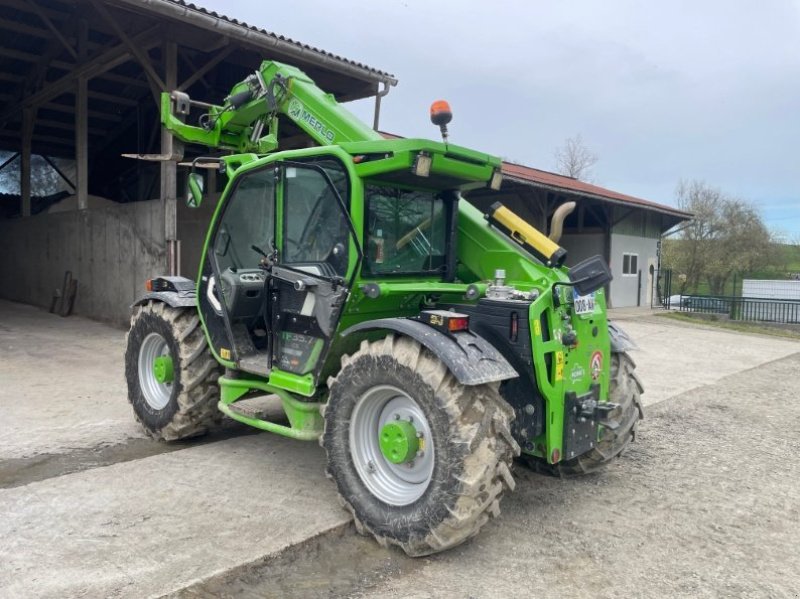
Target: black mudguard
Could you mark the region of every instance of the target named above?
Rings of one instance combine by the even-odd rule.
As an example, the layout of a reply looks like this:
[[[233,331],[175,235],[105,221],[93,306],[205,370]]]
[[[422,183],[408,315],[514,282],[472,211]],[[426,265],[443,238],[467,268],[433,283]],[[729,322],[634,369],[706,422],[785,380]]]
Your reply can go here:
[[[163,276],[158,278],[169,282],[174,290],[149,292],[138,298],[131,307],[141,305],[150,300],[160,301],[176,308],[187,307],[194,307],[197,305],[195,284],[192,280],[182,277],[171,277]]]
[[[470,386],[506,380],[518,377],[518,373],[500,353],[485,339],[469,331],[460,332],[447,335],[421,322],[404,318],[389,318],[363,322],[348,328],[342,332],[343,336],[358,332],[376,330],[387,330],[394,331],[413,338],[436,355],[448,368],[461,384]]]
[[[638,347],[628,334],[619,327],[616,323],[609,321],[608,327],[611,345],[611,351],[614,353],[621,353],[638,348]]]

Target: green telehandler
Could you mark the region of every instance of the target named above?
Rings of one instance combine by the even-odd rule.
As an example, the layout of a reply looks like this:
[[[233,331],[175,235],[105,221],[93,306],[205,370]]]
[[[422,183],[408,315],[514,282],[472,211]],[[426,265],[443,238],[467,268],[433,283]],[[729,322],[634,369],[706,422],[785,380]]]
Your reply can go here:
[[[448,549],[473,536],[498,511],[502,494],[516,485],[510,469],[517,456],[537,468],[564,475],[600,470],[629,446],[642,413],[641,387],[627,353],[632,341],[607,321],[604,289],[612,275],[599,255],[567,269],[565,249],[498,203],[484,214],[460,197],[465,190],[502,185],[500,159],[449,143],[446,133],[451,114],[445,102],[433,103],[430,119],[442,129],[443,141],[385,138],[359,121],[297,68],[266,60],[258,71],[234,87],[221,106],[195,101],[182,92],[162,93],[162,124],[181,141],[208,147],[215,155],[195,159],[187,179],[187,203],[197,207],[204,196],[204,169],[217,169],[228,181],[210,222],[196,280],[161,275],[146,282],[147,293],[134,304],[125,358],[129,399],[137,419],[154,438],[170,441],[203,434],[222,414],[253,427],[301,440],[319,440],[327,455],[327,472],[360,531],[416,557]],[[300,129],[313,147],[279,149],[279,127]],[[557,210],[550,230],[559,231],[569,206]],[[264,398],[280,402],[284,418],[266,410]],[[200,111],[198,125],[187,124]]]

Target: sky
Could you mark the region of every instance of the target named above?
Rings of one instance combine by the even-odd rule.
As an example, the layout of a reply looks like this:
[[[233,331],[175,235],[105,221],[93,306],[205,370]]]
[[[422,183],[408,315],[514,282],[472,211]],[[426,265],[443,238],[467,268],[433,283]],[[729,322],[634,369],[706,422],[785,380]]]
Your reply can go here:
[[[677,0],[659,2],[632,0],[479,1],[475,0],[294,0],[287,2],[256,0],[192,0],[201,6],[394,74],[400,82],[382,102],[381,129],[406,136],[439,137],[427,116],[430,102],[446,98],[452,106],[451,141],[546,170],[555,170],[554,151],[568,138],[579,134],[599,159],[593,170],[594,183],[663,204],[674,204],[675,188],[680,179],[699,179],[758,206],[769,227],[792,241],[800,236],[800,0]],[[353,111],[371,124],[373,102],[351,103]]]

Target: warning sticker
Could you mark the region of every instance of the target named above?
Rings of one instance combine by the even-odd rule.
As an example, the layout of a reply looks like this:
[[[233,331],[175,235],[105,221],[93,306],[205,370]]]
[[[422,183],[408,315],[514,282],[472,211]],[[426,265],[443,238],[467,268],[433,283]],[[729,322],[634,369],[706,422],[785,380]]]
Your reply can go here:
[[[556,360],[555,380],[559,381],[563,380],[564,362],[564,353],[561,351],[557,351],[555,355]]]
[[[536,336],[541,336],[541,327],[540,322],[537,318],[537,320],[534,320],[534,332]]]
[[[223,359],[229,360],[231,357],[231,352],[229,349],[225,348],[220,348],[220,357]]]
[[[599,351],[595,351],[592,355],[590,361],[590,368],[591,376],[594,381],[597,381],[602,371],[603,358],[603,354]]]

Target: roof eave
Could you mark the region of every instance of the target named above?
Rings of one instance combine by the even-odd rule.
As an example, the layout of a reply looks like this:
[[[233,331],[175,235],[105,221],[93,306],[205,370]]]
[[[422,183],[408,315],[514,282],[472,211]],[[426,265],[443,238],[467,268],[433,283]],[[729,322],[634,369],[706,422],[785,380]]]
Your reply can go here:
[[[367,81],[374,81],[394,86],[399,81],[392,75],[378,70],[294,41],[285,39],[261,29],[236,22],[222,15],[216,15],[181,1],[171,0],[106,0],[106,2],[140,11],[144,10],[170,18],[182,20],[198,27],[228,35],[239,41],[260,47],[272,47],[283,54],[302,61],[311,62],[337,72]]]
[[[684,220],[688,220],[693,218],[693,214],[663,206],[651,204],[642,204],[623,200],[589,192],[576,190],[531,180],[503,172],[504,179],[528,186],[581,196],[626,207],[634,207],[657,212]]]

